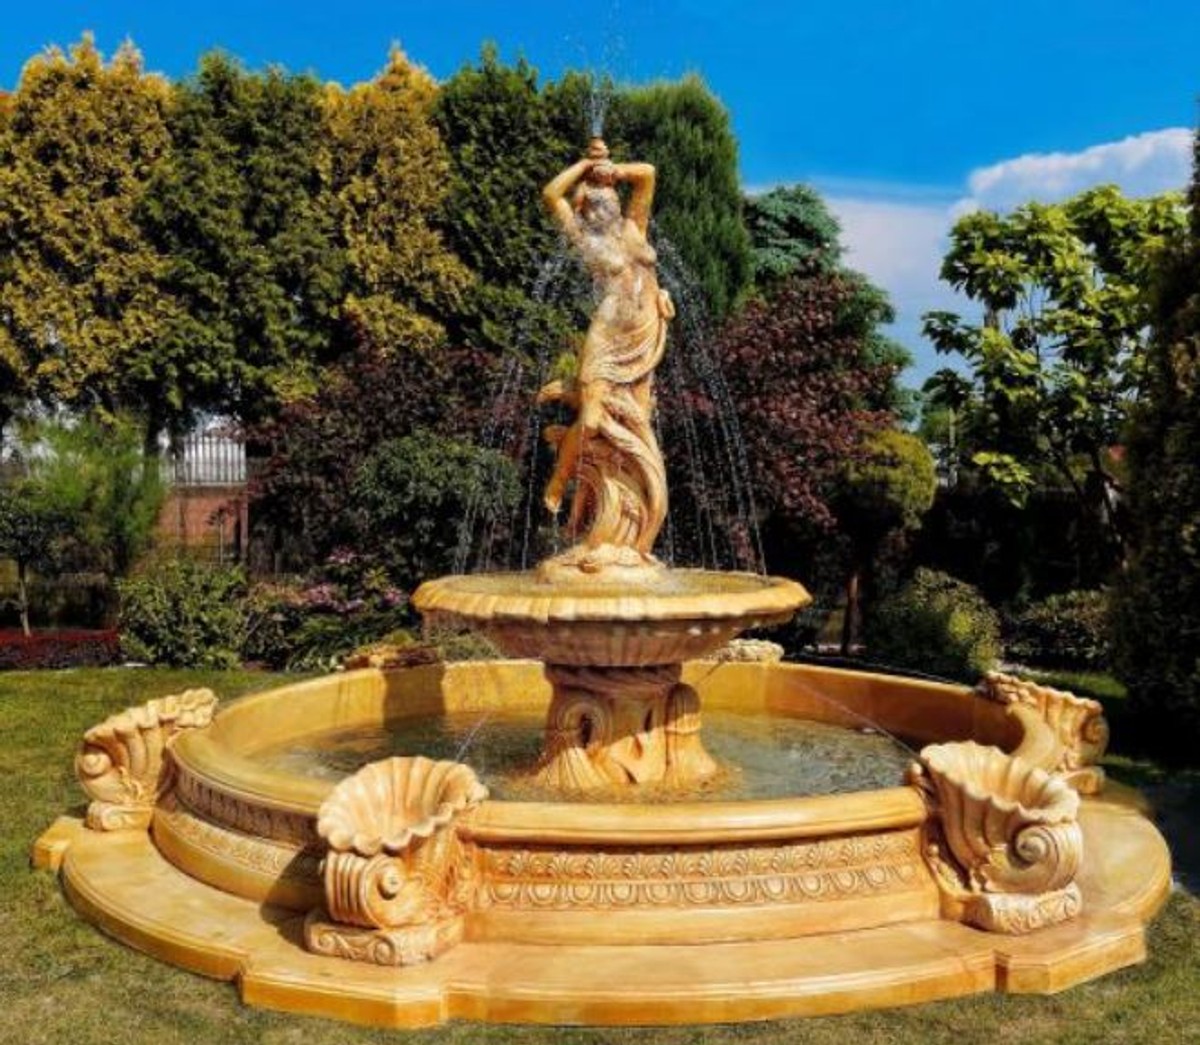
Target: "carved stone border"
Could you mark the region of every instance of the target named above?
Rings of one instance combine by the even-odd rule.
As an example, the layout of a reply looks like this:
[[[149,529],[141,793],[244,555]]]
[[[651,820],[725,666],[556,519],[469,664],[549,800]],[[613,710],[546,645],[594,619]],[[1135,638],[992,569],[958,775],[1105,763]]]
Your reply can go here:
[[[549,847],[481,847],[478,857],[482,876],[478,906],[534,911],[539,910],[722,907],[839,900],[903,890],[925,875],[917,830],[875,836],[697,850],[673,849],[583,851]]]

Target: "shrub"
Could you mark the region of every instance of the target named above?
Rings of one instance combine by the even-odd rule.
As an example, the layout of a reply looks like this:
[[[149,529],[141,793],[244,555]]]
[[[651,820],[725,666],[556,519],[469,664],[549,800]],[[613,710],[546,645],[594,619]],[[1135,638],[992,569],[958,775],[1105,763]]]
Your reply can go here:
[[[412,434],[381,443],[359,469],[353,488],[355,502],[363,514],[363,545],[400,585],[415,587],[421,580],[448,572],[453,568],[462,522],[475,511],[479,528],[507,518],[522,492],[513,463],[500,453],[420,429]]]
[[[173,667],[226,668],[239,665],[246,620],[242,598],[245,593],[245,579],[241,568],[219,566],[184,557],[155,560],[136,576],[119,582],[121,645],[128,658]]]
[[[866,644],[872,658],[899,667],[918,670],[924,673],[971,681],[993,667],[1001,651],[999,617],[975,588],[946,574],[919,568],[912,579],[897,592],[880,601],[867,619],[865,631]]]
[[[356,648],[377,642],[410,621],[406,595],[389,583],[386,573],[357,554],[344,549],[333,552],[317,576],[308,581],[254,585],[244,600],[245,634],[242,651],[245,658],[276,669],[301,670],[331,669]]]
[[[94,667],[108,666],[120,660],[121,644],[116,630],[70,630],[36,631],[28,636],[19,631],[0,631],[0,668],[21,670],[47,668]]]
[[[1108,597],[1102,590],[1081,590],[1054,595],[1025,609],[1012,622],[1007,648],[1010,657],[1026,663],[1050,667],[1103,669],[1109,665],[1109,631],[1107,621]]]

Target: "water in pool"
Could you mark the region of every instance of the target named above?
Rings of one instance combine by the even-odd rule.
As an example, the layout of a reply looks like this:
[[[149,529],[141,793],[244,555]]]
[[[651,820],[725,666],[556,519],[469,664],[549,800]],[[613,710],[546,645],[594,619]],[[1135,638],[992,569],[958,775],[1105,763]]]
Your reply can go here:
[[[704,743],[726,772],[687,792],[669,791],[657,785],[565,795],[536,784],[530,777],[541,749],[544,711],[508,711],[492,713],[466,712],[416,717],[383,725],[300,737],[256,754],[256,761],[270,768],[336,782],[369,762],[395,755],[424,755],[431,758],[460,760],[472,766],[495,798],[515,800],[629,801],[640,802],[658,800],[717,801],[842,793],[898,786],[913,755],[907,748],[886,735],[795,718],[714,710],[704,712]]]

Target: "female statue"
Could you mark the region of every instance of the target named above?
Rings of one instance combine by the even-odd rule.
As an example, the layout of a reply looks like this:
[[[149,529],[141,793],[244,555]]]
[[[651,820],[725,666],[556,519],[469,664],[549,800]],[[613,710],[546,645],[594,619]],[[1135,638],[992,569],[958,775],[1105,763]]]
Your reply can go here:
[[[658,565],[650,552],[667,513],[665,468],[651,422],[654,403],[652,375],[664,352],[668,322],[675,313],[668,294],[658,286],[655,251],[646,239],[656,171],[646,163],[611,163],[605,143],[594,138],[585,157],[558,174],[543,190],[544,202],[593,277],[598,302],[579,355],[577,375],[573,382],[552,381],[539,392],[538,402],[561,400],[578,411],[573,425],[548,427],[546,437],[557,449],[556,467],[545,491],[545,506],[557,513],[570,480],[577,480],[569,521],[571,533],[585,532],[579,544],[544,564],[544,572],[554,573],[564,568],[589,574],[625,567],[637,570]],[[616,185],[628,182],[632,191],[624,214]]]

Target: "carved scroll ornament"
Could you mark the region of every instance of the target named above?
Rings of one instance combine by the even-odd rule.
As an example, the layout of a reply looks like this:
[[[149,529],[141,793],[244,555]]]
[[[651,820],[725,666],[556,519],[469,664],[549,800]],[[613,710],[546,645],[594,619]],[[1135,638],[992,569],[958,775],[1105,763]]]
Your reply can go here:
[[[910,770],[910,781],[923,790],[936,817],[927,855],[952,914],[987,931],[1023,933],[1076,916],[1081,908],[1081,895],[1074,880],[1082,858],[1082,835],[1077,819],[1080,797],[1063,779],[998,749],[969,741],[927,746]]]
[[[398,757],[370,764],[340,783],[320,809],[317,831],[330,847],[324,863],[325,910],[311,912],[305,924],[306,945],[312,952],[387,965],[408,965],[432,959],[462,939],[462,916],[473,886],[465,853],[454,827],[454,820],[486,799],[487,791],[467,765],[418,757]]]
[[[211,723],[218,701],[210,689],[194,689],[150,700],[143,705],[120,711],[86,732],[75,761],[78,779],[92,800],[88,808],[86,822],[93,830],[146,829],[150,824],[156,802],[170,789],[173,769],[165,754],[173,739],[184,730],[206,727]]]

